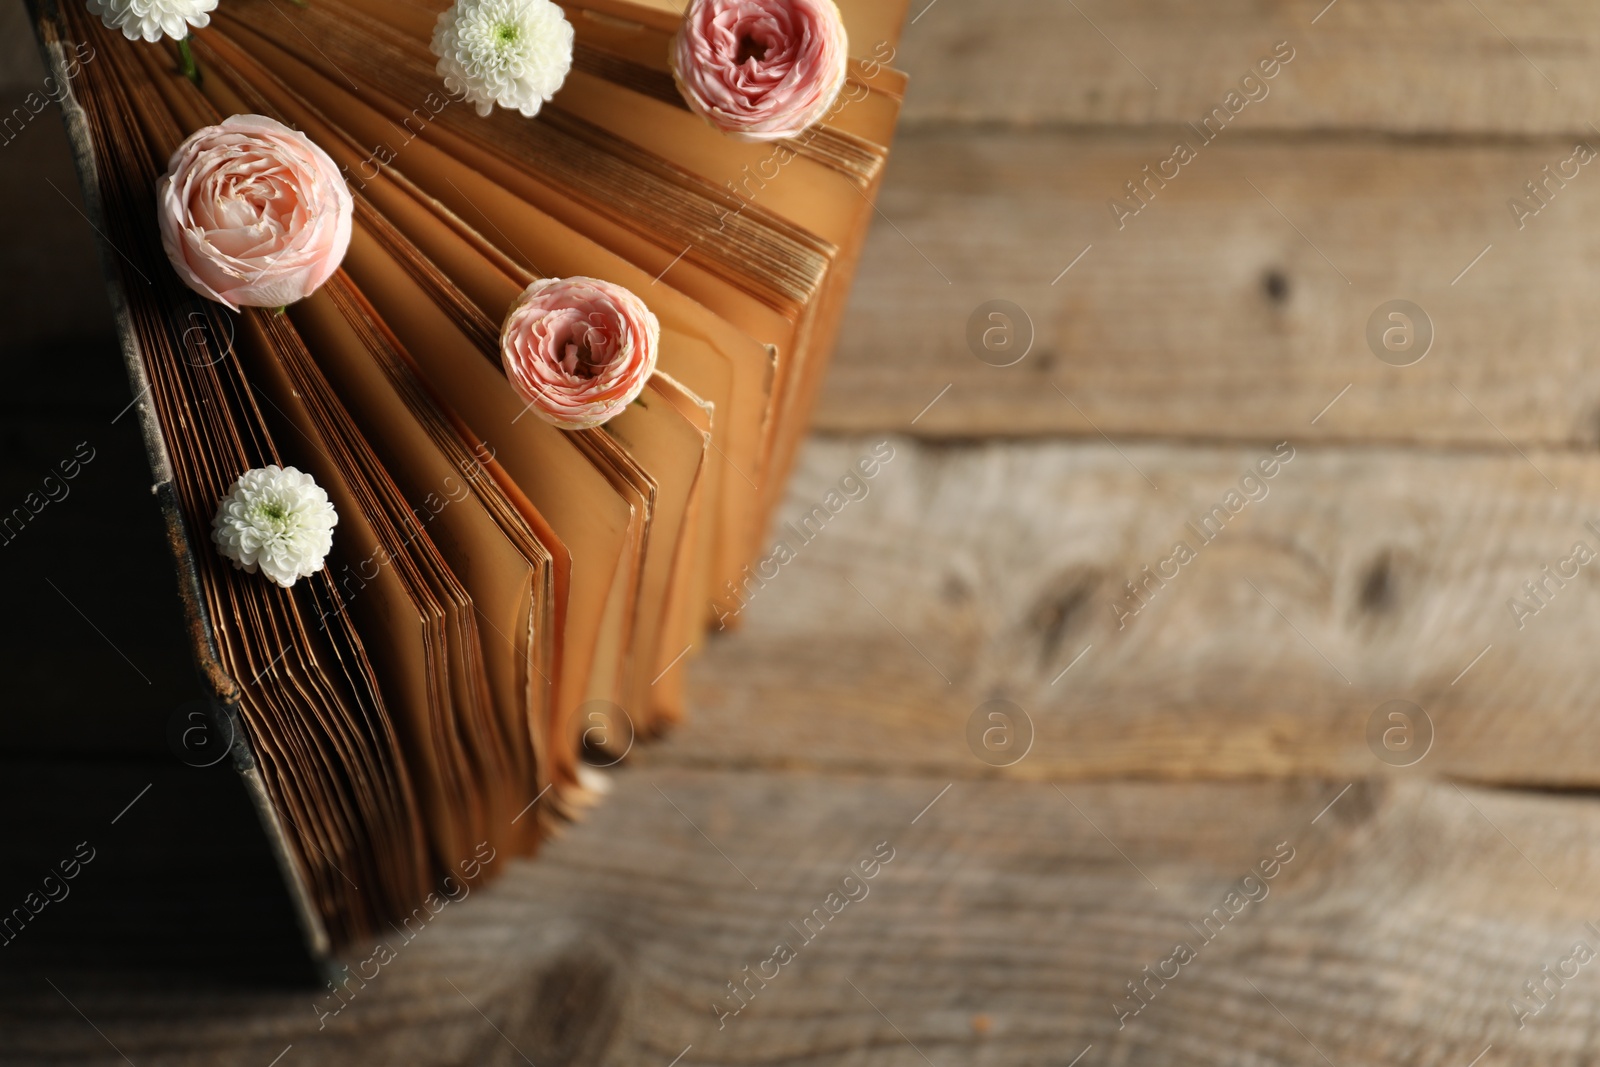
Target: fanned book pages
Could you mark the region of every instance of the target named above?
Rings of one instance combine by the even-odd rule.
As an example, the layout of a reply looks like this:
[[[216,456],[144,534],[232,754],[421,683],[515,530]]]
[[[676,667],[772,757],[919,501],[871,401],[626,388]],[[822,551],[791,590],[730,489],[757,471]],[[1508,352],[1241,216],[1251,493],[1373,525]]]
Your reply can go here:
[[[72,89],[63,106],[105,264],[200,672],[283,872],[313,956],[320,958],[411,913],[450,879],[470,884],[502,868],[485,857],[525,854],[594,799],[593,763],[612,764],[683,715],[683,671],[745,591],[829,356],[884,167],[906,79],[891,66],[905,5],[897,0],[840,0],[849,49],[842,87],[811,126],[758,140],[731,136],[694,107],[673,51],[684,17],[669,0],[588,0],[559,8],[573,32],[565,81],[531,118],[508,107],[481,108],[444,75],[432,44],[446,0],[223,0],[183,42],[127,40],[78,0],[39,0],[35,23],[55,75]],[[261,116],[305,136],[333,162],[350,194],[348,247],[337,270],[305,298],[234,310],[180,277],[158,218],[158,188],[185,139],[234,116]],[[564,426],[539,412],[507,370],[508,312],[544,279],[592,279],[634,295],[660,330],[638,394],[601,425]],[[212,524],[245,473],[276,467],[309,474],[338,517],[324,565],[284,586],[226,556]]]

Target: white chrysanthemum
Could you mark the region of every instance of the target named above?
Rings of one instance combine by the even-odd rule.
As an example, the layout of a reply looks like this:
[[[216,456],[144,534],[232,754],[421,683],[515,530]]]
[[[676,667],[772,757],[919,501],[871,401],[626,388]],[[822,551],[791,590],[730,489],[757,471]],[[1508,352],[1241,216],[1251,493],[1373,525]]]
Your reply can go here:
[[[86,0],[89,13],[100,17],[108,29],[118,29],[130,40],[159,41],[163,35],[181,40],[188,35],[190,26],[201,29],[209,24],[209,12],[217,8],[218,0]]]
[[[307,473],[271,465],[246,472],[234,485],[229,496],[222,501],[213,522],[213,538],[222,554],[248,573],[263,572],[270,580],[286,588],[321,569],[332,544],[332,531],[339,518],[325,491]]]
[[[438,18],[430,48],[439,59],[436,70],[452,93],[462,93],[482,116],[488,116],[495,105],[515,110],[530,118],[560,89],[572,63],[574,31],[558,5],[550,0],[458,0]]]

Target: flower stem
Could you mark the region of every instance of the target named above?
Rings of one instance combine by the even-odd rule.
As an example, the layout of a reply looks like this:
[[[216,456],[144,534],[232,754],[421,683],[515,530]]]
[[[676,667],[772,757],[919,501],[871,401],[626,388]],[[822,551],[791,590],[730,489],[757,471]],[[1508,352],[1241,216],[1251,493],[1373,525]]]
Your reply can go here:
[[[198,87],[201,80],[199,68],[192,51],[189,38],[187,36],[178,42],[178,48],[180,59],[179,71]]]

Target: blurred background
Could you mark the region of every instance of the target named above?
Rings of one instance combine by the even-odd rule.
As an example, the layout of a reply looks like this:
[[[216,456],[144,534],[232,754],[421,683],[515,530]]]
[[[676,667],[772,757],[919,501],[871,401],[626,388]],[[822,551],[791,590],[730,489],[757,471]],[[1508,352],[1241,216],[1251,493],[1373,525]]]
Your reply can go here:
[[[1220,0],[1194,5],[1155,0],[914,0],[896,64],[912,74],[905,115],[814,432],[777,521],[805,514],[863,455],[893,453],[869,488],[757,593],[695,662],[688,723],[609,772],[613,794],[581,825],[441,917],[356,996],[282,983],[272,957],[287,920],[248,889],[267,860],[212,829],[223,805],[163,802],[162,776],[190,776],[165,732],[198,693],[99,268],[57,109],[24,104],[44,80],[21,4],[6,0],[0,37],[0,339],[9,385],[0,395],[0,506],[24,499],[85,445],[68,493],[0,540],[7,603],[4,857],[7,911],[82,839],[95,854],[47,937],[0,946],[0,1063],[693,1065],[1582,1064],[1600,1060],[1600,911],[1595,641],[1600,635],[1600,360],[1594,358],[1600,9],[1566,0]],[[183,922],[210,956],[160,952]],[[118,566],[118,582],[88,581],[87,559]],[[108,957],[104,930],[135,947]]]

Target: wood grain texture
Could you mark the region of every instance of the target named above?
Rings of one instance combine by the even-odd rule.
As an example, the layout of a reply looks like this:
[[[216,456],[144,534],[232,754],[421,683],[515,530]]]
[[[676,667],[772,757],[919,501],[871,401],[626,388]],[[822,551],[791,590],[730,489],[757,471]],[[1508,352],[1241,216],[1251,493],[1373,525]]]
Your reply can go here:
[[[1577,980],[1519,1032],[1506,1005],[1528,979],[1587,939],[1600,817],[1589,803],[1404,780],[1106,785],[963,781],[916,777],[744,773],[664,768],[649,760],[616,775],[617,792],[587,825],[435,918],[319,1029],[315,997],[305,991],[241,991],[217,984],[136,982],[66,971],[7,979],[0,1064],[272,1064],[512,1065],[681,1064],[1066,1065],[1092,1044],[1081,1064],[1386,1063],[1465,1065],[1492,1043],[1495,1065],[1580,1064],[1600,1053],[1589,1019],[1600,1006],[1596,983]],[[805,943],[795,928],[880,841],[894,851],[889,862]],[[1119,1030],[1115,1004],[1182,940],[1196,956]],[[1274,854],[1290,857],[1206,943],[1195,930],[1245,877]],[[712,1003],[735,1004],[726,984],[758,969],[783,940],[795,956],[721,1025]]]
[[[1595,254],[1584,228],[1600,190],[1588,167],[1519,231],[1504,202],[1590,132],[1600,13],[1573,0],[1214,2],[914,2],[899,61],[914,73],[906,119],[818,422],[837,435],[808,445],[778,519],[799,522],[886,436],[897,453],[739,612],[740,627],[696,650],[688,722],[664,743],[638,747],[588,821],[433,920],[325,1021],[321,991],[83,967],[0,972],[0,1065],[703,1065],[818,1064],[951,1067],[1244,1064],[1579,1065],[1600,1059],[1600,987],[1585,973],[1520,1029],[1509,1006],[1592,932],[1600,818],[1592,797],[1481,788],[1468,781],[1593,789],[1596,561],[1518,626],[1505,604],[1600,523],[1600,381],[1589,358]],[[1105,203],[1284,38],[1298,55],[1245,112],[1119,231]],[[1395,296],[1419,301],[1437,324],[1436,348],[1415,367],[1380,364],[1362,338],[1371,310]],[[992,298],[1022,305],[1038,336],[1017,366],[987,367],[967,348],[968,317]],[[1387,766],[1367,738],[1374,710],[1392,698],[1421,705],[1436,736],[1410,768]],[[1283,439],[1296,454],[1209,544],[1187,530]],[[881,840],[896,857],[810,944],[794,929]],[[1213,943],[1194,930],[1280,842],[1296,855]],[[1007,768],[984,743],[989,700],[1014,701],[1032,725],[1026,755]],[[1182,537],[1197,553],[1119,629],[1112,605]],[[1198,956],[1119,1029],[1117,1005],[1182,939]],[[797,957],[721,1027],[714,1008],[784,940]],[[41,318],[18,313],[4,328],[45,352]],[[33,181],[20,145],[0,160],[14,193]],[[173,820],[202,870],[212,861],[203,829]],[[39,278],[92,277],[63,257]],[[25,219],[7,249],[38,244]],[[985,434],[1057,439],[964,443]],[[52,907],[68,922],[88,895]]]
[[[904,118],[910,124],[948,121],[1041,124],[1147,125],[1197,121],[1279,42],[1290,41],[1296,56],[1271,84],[1270,96],[1246,109],[1257,127],[1300,130],[1335,128],[1476,135],[1577,133],[1588,137],[1600,55],[1600,11],[1580,0],[1425,0],[1402,4],[1373,0],[1226,0],[1198,5],[1166,0],[1011,0],[1003,5],[918,1],[902,39],[900,64],[913,75]]]
[[[940,774],[991,773],[969,747],[968,722],[985,700],[1008,699],[1026,711],[1036,733],[1030,754],[1003,773],[1021,777],[1361,775],[1383,769],[1367,740],[1367,723],[1381,704],[1397,698],[1422,706],[1437,736],[1422,766],[1435,773],[1489,781],[1595,786],[1600,727],[1591,714],[1600,615],[1598,564],[1568,566],[1577,576],[1545,587],[1542,608],[1523,588],[1561,566],[1579,540],[1599,555],[1600,459],[1552,452],[1460,454],[1293,444],[1294,458],[1245,488],[1265,497],[1252,502],[1238,487],[1274,447],[1041,442],[937,447],[894,438],[895,458],[807,544],[780,527],[797,553],[764,587],[753,581],[737,638],[711,641],[694,674],[693,713],[675,755],[722,765],[898,767]],[[777,519],[793,526],[870,450],[872,438],[813,441]],[[1237,503],[1238,514],[1210,519],[1208,544],[1195,530],[1215,506]],[[1172,561],[1180,539],[1195,552],[1190,563]],[[1146,566],[1170,579],[1146,586]],[[1127,595],[1127,582],[1141,582],[1140,601]]]
[[[816,422],[824,430],[857,431],[900,426],[930,436],[1062,434],[1351,440],[1506,446],[1502,434],[1521,444],[1593,447],[1600,438],[1600,369],[1589,355],[1600,256],[1582,221],[1600,212],[1600,179],[1585,166],[1520,231],[1506,201],[1572,153],[1568,141],[1499,146],[1318,139],[1268,140],[1221,134],[1119,229],[1106,203],[1173,151],[1168,135],[939,130],[900,137]],[[1366,340],[1367,323],[1379,306],[1398,297],[1418,303],[1433,325],[1433,347],[1419,363],[1400,368],[1378,360]],[[1014,366],[992,366],[975,356],[968,330],[980,306],[997,298],[1021,306],[1034,331],[1031,351]],[[1314,418],[1348,385],[1351,392],[1312,426]],[[949,393],[916,418],[947,384]]]

